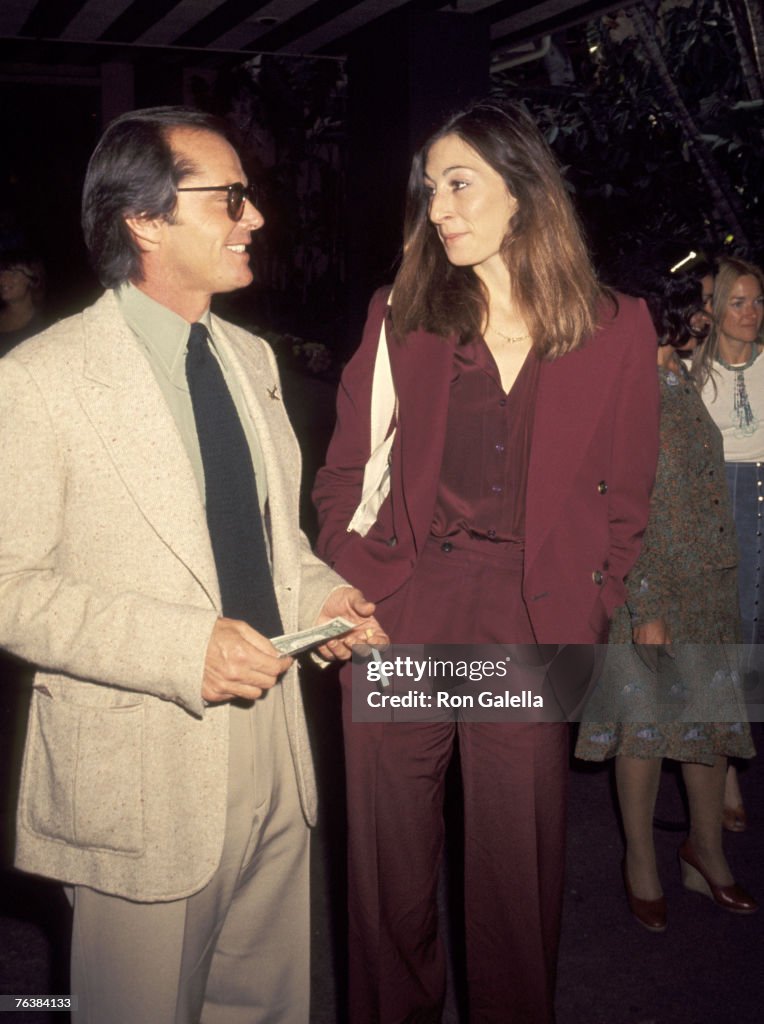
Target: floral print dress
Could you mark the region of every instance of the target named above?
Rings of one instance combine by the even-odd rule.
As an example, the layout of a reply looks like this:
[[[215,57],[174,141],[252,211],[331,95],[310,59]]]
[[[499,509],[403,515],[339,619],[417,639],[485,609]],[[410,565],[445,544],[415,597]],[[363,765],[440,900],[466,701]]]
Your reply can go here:
[[[584,711],[575,752],[579,758],[598,761],[617,755],[644,758],[664,757],[712,765],[715,755],[749,757],[754,756],[738,665],[740,630],[737,594],[737,546],[724,470],[722,438],[684,367],[678,371],[659,367],[661,402],[661,443],[649,521],[639,558],[627,582],[629,604],[616,610],[601,675]],[[632,643],[632,627],[660,618],[668,624],[672,648],[639,648]]]

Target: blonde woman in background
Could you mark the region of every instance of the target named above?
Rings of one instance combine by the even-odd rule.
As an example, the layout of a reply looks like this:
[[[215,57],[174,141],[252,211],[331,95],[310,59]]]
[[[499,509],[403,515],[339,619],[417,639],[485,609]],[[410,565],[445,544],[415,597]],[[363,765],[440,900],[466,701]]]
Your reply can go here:
[[[695,351],[692,369],[702,390],[702,397],[723,438],[725,466],[740,550],[738,577],[743,642],[746,646],[745,672],[748,683],[764,678],[764,620],[760,613],[759,598],[764,582],[762,566],[762,527],[764,512],[764,359],[761,355],[764,314],[764,275],[757,265],[735,258],[724,258],[718,265],[713,288],[713,326],[707,342]],[[735,768],[731,766],[727,776],[724,816],[725,827],[731,831],[745,831],[747,821]]]

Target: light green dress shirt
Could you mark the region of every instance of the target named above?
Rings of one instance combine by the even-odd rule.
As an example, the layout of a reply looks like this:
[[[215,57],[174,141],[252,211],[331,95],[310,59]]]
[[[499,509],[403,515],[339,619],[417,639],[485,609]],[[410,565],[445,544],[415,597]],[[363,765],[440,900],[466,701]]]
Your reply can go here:
[[[189,457],[203,503],[205,499],[204,474],[197,432],[185,369],[186,352],[191,325],[171,310],[159,303],[131,284],[127,284],[117,289],[115,293],[122,315],[142,346],[174,419]],[[267,482],[264,462],[256,430],[248,411],[236,377],[226,364],[222,346],[217,345],[208,309],[199,321],[207,327],[212,343],[212,349],[222,368],[225,380],[240,418],[251,453],[256,479],[260,507],[263,515],[267,498]]]

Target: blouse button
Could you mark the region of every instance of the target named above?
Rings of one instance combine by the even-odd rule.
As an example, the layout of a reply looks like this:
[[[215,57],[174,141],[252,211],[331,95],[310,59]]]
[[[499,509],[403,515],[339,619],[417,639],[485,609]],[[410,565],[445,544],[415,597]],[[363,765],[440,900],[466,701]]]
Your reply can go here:
[[[603,582],[603,575],[601,571],[597,570],[592,573],[592,578],[593,582],[597,585],[601,585]]]
[[[496,530],[494,529],[488,529],[487,531],[487,535],[490,539],[494,539],[496,536]]]
[[[608,486],[606,481],[602,480],[597,484],[597,490],[600,495],[605,495],[608,491]]]
[[[449,553],[453,550],[453,546],[451,542],[446,541],[441,544],[441,551],[445,553]]]
[[[502,443],[496,443],[494,447],[495,447],[495,451],[498,453],[503,453],[505,449],[505,445]]]
[[[393,536],[389,537],[386,542],[388,547],[394,547],[398,544],[397,536],[393,535]]]
[[[495,485],[492,485],[491,489],[494,494],[498,494],[502,492],[502,486],[497,484],[493,484]]]

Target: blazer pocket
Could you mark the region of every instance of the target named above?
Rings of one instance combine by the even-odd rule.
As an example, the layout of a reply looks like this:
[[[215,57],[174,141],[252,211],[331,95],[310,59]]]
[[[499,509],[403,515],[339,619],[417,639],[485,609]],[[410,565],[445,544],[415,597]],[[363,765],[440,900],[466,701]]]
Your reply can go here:
[[[144,851],[143,766],[144,707],[142,703],[111,707],[83,707],[51,696],[44,691],[35,694],[27,763],[26,822],[35,833],[79,847],[139,856]]]

